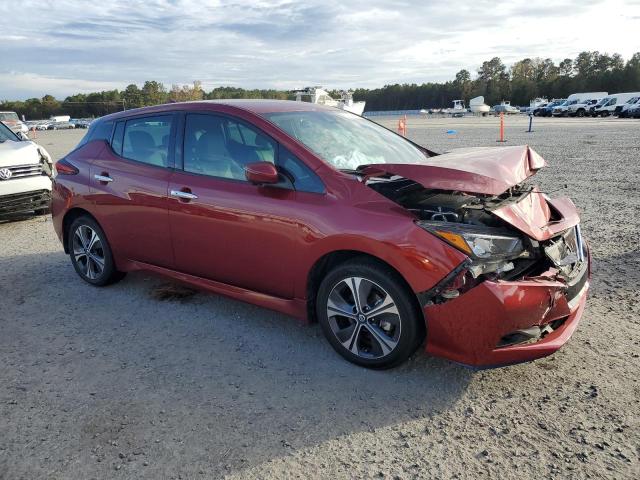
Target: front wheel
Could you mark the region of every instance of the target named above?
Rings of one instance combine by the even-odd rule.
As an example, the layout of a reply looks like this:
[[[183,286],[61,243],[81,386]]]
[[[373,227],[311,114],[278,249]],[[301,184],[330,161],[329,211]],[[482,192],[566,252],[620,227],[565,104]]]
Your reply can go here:
[[[322,282],[318,291],[316,307],[317,315],[326,338],[337,352],[351,362],[361,366],[378,369],[389,368],[406,360],[417,349],[424,337],[424,321],[413,300],[412,295],[396,272],[388,267],[368,259],[361,259],[340,265],[329,272]]]
[[[124,277],[124,273],[120,272],[116,269],[111,250],[104,232],[95,220],[87,216],[81,216],[74,220],[68,231],[68,249],[72,263],[77,274],[85,281],[96,286],[104,286],[118,281]]]

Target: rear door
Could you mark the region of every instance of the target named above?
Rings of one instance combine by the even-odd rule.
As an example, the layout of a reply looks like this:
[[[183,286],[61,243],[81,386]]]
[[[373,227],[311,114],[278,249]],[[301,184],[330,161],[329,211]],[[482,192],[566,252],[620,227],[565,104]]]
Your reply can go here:
[[[110,143],[106,145],[101,155],[92,162],[90,174],[91,192],[97,217],[105,231],[117,258],[126,258],[169,268],[173,267],[173,256],[169,232],[167,188],[173,160],[173,151],[176,113],[159,113],[151,115],[129,118],[116,123]]]
[[[292,298],[294,272],[299,250],[305,246],[305,239],[310,234],[307,226],[299,218],[299,211],[306,208],[306,203],[321,201],[324,190],[321,182],[310,169],[281,148],[272,138],[248,124],[228,116],[194,113],[185,115],[183,161],[183,169],[176,168],[170,179],[169,192],[170,221],[177,269],[186,273],[283,298]],[[281,186],[255,186],[244,178],[244,165],[257,161],[275,162],[281,158],[289,167],[290,172],[283,173]]]

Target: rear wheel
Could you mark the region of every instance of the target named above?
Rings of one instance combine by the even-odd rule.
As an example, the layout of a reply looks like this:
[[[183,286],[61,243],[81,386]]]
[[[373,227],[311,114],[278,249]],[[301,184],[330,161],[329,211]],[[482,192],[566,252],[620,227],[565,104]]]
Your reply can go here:
[[[406,360],[416,349],[424,338],[424,321],[416,307],[410,292],[396,272],[381,264],[367,259],[361,259],[340,265],[329,272],[322,282],[318,291],[316,307],[317,315],[326,338],[337,352],[349,361],[364,367],[380,369],[392,367]]]
[[[96,286],[104,286],[118,281],[126,275],[116,269],[111,250],[104,232],[95,220],[87,216],[81,216],[74,220],[69,229],[67,237],[68,241],[68,249],[72,263],[77,274],[85,281]]]
[[[584,117],[585,115],[585,110],[583,109],[579,109],[577,112],[577,116],[580,117]]]

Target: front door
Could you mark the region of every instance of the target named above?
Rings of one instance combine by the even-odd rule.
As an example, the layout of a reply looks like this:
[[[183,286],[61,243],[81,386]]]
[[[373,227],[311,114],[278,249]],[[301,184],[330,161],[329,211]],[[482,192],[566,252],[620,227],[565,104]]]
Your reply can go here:
[[[297,249],[302,248],[305,226],[296,220],[296,191],[292,188],[257,186],[246,181],[243,168],[248,163],[259,161],[275,162],[278,149],[277,143],[252,127],[225,116],[209,114],[187,114],[185,120],[183,158],[183,171],[174,171],[169,182],[169,200],[170,222],[177,269],[186,273],[283,298],[291,298],[293,294],[294,265],[297,259]]]

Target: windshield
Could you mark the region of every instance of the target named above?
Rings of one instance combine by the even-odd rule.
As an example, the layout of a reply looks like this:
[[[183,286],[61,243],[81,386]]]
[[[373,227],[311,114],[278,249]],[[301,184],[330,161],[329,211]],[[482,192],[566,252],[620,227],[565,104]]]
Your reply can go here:
[[[18,139],[14,133],[6,126],[0,122],[0,143],[2,143],[6,141],[6,140],[17,141]]]
[[[19,119],[18,115],[14,112],[0,112],[0,121],[4,121],[15,122],[19,121]]]
[[[264,116],[290,135],[298,140],[325,161],[338,169],[354,170],[363,165],[385,163],[419,163],[425,160],[425,154],[419,149],[403,138],[373,122],[353,114],[337,110],[335,111],[306,111],[266,113]]]
[[[597,102],[596,106],[601,106],[608,102],[611,99],[608,97],[606,97]]]

